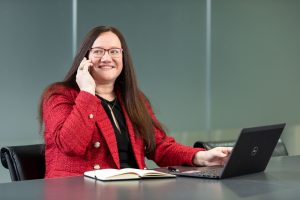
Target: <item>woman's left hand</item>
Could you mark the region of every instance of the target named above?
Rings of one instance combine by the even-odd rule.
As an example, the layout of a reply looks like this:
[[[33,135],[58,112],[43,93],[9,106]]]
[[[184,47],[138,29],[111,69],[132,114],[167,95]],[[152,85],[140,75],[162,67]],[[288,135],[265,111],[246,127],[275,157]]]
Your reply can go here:
[[[225,164],[232,150],[232,147],[217,147],[206,151],[200,151],[195,154],[193,161],[194,165],[199,166],[206,166],[223,165]]]

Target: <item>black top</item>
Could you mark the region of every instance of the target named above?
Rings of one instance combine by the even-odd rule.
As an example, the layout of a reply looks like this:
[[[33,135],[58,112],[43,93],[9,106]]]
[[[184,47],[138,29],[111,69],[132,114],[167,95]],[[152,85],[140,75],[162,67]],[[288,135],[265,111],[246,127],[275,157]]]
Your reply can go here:
[[[116,97],[113,101],[109,101],[103,98],[98,96],[109,118],[114,129],[115,134],[116,138],[119,156],[120,163],[120,167],[123,168],[138,168],[134,157],[130,141],[126,124],[124,115],[123,114],[121,107]],[[120,132],[118,129],[113,119],[112,114],[110,108],[111,108],[113,112],[120,129]]]

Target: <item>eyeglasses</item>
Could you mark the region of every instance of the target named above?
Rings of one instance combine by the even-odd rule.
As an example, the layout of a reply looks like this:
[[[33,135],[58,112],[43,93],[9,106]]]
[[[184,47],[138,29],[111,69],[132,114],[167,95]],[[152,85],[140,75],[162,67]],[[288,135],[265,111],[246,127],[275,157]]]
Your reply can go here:
[[[115,48],[105,49],[98,47],[94,47],[96,48],[91,48],[90,51],[91,55],[96,58],[102,58],[106,52],[107,51],[109,55],[113,58],[117,58],[121,56],[123,51],[123,49],[119,48]]]

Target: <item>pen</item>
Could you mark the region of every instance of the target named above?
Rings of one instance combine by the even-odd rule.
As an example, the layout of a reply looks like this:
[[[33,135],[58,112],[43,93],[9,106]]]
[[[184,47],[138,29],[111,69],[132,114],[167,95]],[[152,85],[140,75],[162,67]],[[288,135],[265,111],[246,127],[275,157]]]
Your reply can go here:
[[[179,172],[179,169],[172,167],[171,168],[170,166],[166,168],[171,172]]]

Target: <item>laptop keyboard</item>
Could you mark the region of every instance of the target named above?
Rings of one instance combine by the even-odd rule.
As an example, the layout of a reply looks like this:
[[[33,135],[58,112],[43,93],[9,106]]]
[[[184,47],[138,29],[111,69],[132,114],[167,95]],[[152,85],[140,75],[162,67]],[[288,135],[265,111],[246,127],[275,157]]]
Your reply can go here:
[[[187,174],[194,176],[204,177],[211,178],[216,178],[220,177],[221,173],[223,169],[223,166],[213,166],[211,167],[203,167],[199,168],[196,170],[182,172],[183,176],[184,174],[189,175]]]
[[[198,174],[205,177],[219,177],[223,169],[223,167],[221,166],[213,166],[211,167],[204,167],[199,169]]]

